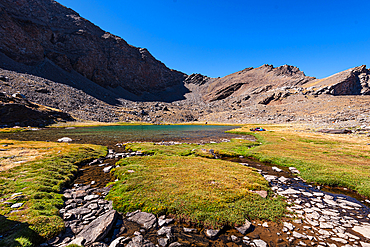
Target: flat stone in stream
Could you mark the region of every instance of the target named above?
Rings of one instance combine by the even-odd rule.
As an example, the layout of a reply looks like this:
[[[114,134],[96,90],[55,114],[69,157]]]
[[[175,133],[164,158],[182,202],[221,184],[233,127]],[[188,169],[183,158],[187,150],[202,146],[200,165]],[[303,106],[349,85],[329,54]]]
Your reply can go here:
[[[137,236],[131,239],[133,240],[127,244],[126,247],[155,247],[155,245],[151,242],[149,240],[145,240],[142,235],[139,235]]]
[[[86,240],[86,244],[89,244],[100,240],[104,238],[110,230],[112,226],[117,214],[115,210],[111,210],[96,219],[90,223],[90,224],[83,228],[83,229],[75,238],[82,237]]]
[[[141,225],[146,229],[150,229],[157,226],[157,219],[155,215],[150,213],[145,212],[141,212],[140,210],[137,211],[133,212],[126,215],[127,216],[129,221],[132,221],[137,223]]]

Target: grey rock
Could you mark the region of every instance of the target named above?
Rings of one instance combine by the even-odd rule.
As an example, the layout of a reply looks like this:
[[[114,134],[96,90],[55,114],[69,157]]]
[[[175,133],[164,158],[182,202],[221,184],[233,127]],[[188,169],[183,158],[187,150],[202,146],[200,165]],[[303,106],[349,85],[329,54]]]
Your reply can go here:
[[[217,236],[219,234],[220,230],[206,229],[205,231],[205,235],[209,238],[213,238]]]
[[[145,240],[142,235],[138,235],[140,236],[137,236],[131,239],[133,240],[127,244],[126,247],[155,247],[155,245],[151,242],[149,240]]]
[[[183,229],[185,233],[197,233],[197,229],[193,228],[188,228],[184,227]]]
[[[166,226],[162,227],[159,231],[158,229],[157,234],[159,236],[162,236],[168,234],[168,233],[172,233],[172,227],[167,227]]]
[[[131,239],[129,238],[123,237],[119,237],[117,238],[113,241],[111,243],[109,246],[110,247],[123,247],[125,242],[127,242],[127,241]]]
[[[267,247],[267,243],[264,241],[260,239],[256,239],[252,241],[255,245],[257,247]]]
[[[82,237],[86,239],[86,244],[89,244],[100,240],[104,238],[110,230],[116,217],[116,212],[115,210],[111,210],[96,219],[90,223],[90,224],[83,228],[83,230],[76,236],[78,237]]]
[[[158,241],[158,245],[164,247],[168,245],[169,241],[169,239],[165,238],[159,238]]]
[[[16,203],[12,205],[11,208],[18,208],[24,205],[22,204],[24,203]]]
[[[84,197],[85,202],[86,201],[90,201],[96,199],[100,198],[99,197],[99,195],[94,194],[92,195],[88,195]]]
[[[370,225],[364,225],[360,226],[354,226],[352,229],[352,230],[361,234],[366,238],[370,239]]]
[[[104,173],[109,173],[110,171],[113,167],[114,166],[107,166],[109,167],[105,167],[103,170]]]
[[[182,246],[180,243],[176,242],[172,243],[168,246],[171,247],[178,247]]]
[[[141,225],[146,229],[150,229],[156,226],[157,219],[154,214],[138,211],[135,212],[128,215],[130,215],[128,219],[130,221],[136,222],[137,223]]]
[[[241,234],[245,235],[251,227],[253,225],[246,219],[244,224],[242,226],[238,227],[236,227],[236,230],[240,232]]]

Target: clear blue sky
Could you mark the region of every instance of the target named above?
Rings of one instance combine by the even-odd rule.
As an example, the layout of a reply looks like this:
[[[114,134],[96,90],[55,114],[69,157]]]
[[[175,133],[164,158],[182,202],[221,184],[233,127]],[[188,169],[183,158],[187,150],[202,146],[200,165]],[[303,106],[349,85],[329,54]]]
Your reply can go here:
[[[147,48],[154,56],[169,67],[189,74],[200,73],[213,77],[221,77],[248,67],[258,67],[264,64],[278,66],[286,64],[297,66],[308,75],[322,78],[349,68],[365,64],[370,65],[370,1],[328,0],[282,0],[278,1],[216,0],[211,1],[199,0],[59,0],[60,3],[75,10],[82,16],[105,30],[121,37],[134,46]]]

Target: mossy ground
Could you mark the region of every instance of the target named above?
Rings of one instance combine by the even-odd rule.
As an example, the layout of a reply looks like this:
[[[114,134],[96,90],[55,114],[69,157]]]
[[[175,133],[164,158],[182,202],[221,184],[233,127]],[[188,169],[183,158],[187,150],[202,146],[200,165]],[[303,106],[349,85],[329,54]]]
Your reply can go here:
[[[0,246],[29,246],[45,239],[51,238],[60,232],[64,227],[64,221],[60,218],[58,210],[63,206],[62,195],[59,193],[62,187],[71,182],[78,169],[78,163],[102,156],[106,153],[106,148],[94,145],[84,145],[44,142],[27,142],[4,140],[0,140],[1,144],[6,146],[5,149],[18,149],[31,150],[39,154],[38,158],[0,172],[0,235],[5,236],[0,241]],[[15,210],[3,202],[18,203],[23,203],[22,207]],[[22,192],[21,196],[12,198],[12,194]]]
[[[300,170],[302,177],[310,182],[314,182],[325,185],[346,187],[356,191],[363,196],[370,197],[370,138],[365,136],[352,135],[337,135],[320,133],[296,126],[278,125],[263,126],[269,130],[265,132],[255,132],[253,133],[262,144],[248,150],[245,156],[251,156],[261,161],[268,162],[282,166],[293,166]],[[237,133],[248,134],[250,128],[257,126],[255,125],[249,125],[232,131],[232,133]]]
[[[208,144],[204,145],[186,144],[166,146],[149,143],[141,143],[129,144],[129,149],[140,150],[153,156],[125,158],[118,162],[121,167],[113,170],[118,179],[108,196],[108,200],[113,200],[115,208],[122,212],[129,212],[139,209],[159,215],[164,214],[171,214],[184,221],[215,228],[225,225],[233,226],[243,223],[245,219],[277,220],[285,214],[285,204],[281,198],[268,197],[264,198],[250,191],[257,190],[263,190],[271,192],[266,180],[252,168],[246,167],[236,163],[210,158],[214,157],[204,150],[214,149],[216,153],[228,156],[242,155],[256,143],[240,139],[234,139],[228,143]]]

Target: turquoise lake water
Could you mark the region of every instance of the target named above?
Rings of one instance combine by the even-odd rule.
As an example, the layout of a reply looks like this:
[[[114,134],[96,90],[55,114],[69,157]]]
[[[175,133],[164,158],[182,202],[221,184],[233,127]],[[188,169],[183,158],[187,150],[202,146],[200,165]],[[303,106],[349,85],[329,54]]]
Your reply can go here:
[[[234,126],[199,125],[127,125],[125,126],[112,126],[90,127],[86,127],[70,129],[45,129],[25,132],[0,134],[0,138],[23,140],[56,141],[60,138],[65,137],[69,137],[73,139],[75,143],[90,143],[111,146],[119,142],[142,141],[151,141],[155,142],[166,141],[193,142],[202,142],[217,141],[221,139],[228,139],[239,136],[238,135],[228,134],[224,132],[238,127]]]

